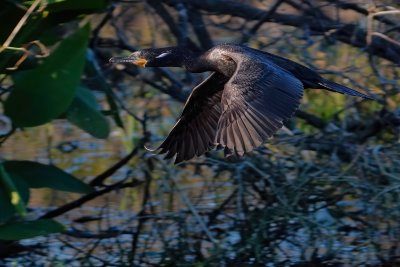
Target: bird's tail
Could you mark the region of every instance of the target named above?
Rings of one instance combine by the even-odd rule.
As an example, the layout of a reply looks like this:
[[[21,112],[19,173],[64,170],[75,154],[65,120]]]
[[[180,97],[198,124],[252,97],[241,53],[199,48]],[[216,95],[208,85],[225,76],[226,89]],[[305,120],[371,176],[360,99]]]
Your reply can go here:
[[[373,96],[362,93],[350,88],[345,86],[328,80],[324,80],[324,81],[317,83],[321,86],[326,89],[331,91],[336,92],[343,94],[360,97],[368,99],[375,99]]]

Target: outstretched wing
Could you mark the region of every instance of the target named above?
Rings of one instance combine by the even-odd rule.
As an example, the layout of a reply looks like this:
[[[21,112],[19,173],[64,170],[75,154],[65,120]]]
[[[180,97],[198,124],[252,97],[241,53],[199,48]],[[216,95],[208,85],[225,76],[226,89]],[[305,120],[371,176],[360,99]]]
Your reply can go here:
[[[219,144],[236,154],[241,155],[252,150],[260,145],[264,142],[283,126],[284,122],[291,118],[298,107],[303,94],[303,86],[301,82],[291,74],[282,69],[270,61],[242,59],[238,60],[236,70],[233,76],[225,86],[222,96],[221,102],[222,106],[222,113],[218,125],[215,143]]]
[[[347,95],[360,97],[367,99],[376,99],[365,90],[364,90],[367,94],[337,83],[324,79],[318,72],[291,60],[263,51],[247,47],[244,48],[247,49],[257,54],[261,54],[269,58],[273,62],[277,65],[291,73],[300,80],[301,80],[305,88],[315,88],[324,89],[335,92]]]
[[[171,158],[176,155],[175,163],[190,159],[200,155],[210,150],[214,145],[214,141],[219,118],[221,114],[221,108],[220,103],[224,85],[227,82],[228,78],[221,74],[214,72],[205,80],[200,84],[194,88],[187,101],[184,107],[183,112],[165,140],[156,150],[160,149],[159,154],[166,154],[165,158]]]

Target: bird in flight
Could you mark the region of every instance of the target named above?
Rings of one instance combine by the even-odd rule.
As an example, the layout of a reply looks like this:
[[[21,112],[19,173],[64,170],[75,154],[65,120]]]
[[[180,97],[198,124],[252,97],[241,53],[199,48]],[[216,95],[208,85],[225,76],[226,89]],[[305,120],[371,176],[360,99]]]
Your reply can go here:
[[[187,71],[195,73],[210,71],[211,75],[193,89],[184,106],[183,111],[167,137],[156,150],[161,154],[166,154],[165,158],[175,158],[175,164],[201,155],[217,146],[225,148],[225,154],[235,154],[241,156],[245,153],[249,152],[261,145],[284,125],[294,114],[298,108],[305,88],[322,89],[357,97],[372,99],[370,96],[321,77],[317,72],[298,63],[282,57],[241,45],[225,44],[216,46],[204,52],[195,52],[185,47],[150,48],[137,51],[126,57],[114,57],[110,59],[110,63],[132,63],[141,67],[184,67]]]

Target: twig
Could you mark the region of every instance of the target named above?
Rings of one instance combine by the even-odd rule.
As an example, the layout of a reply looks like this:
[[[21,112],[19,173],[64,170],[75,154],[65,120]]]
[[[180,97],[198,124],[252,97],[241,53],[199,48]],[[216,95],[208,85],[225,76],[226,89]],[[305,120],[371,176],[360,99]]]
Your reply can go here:
[[[190,8],[189,11],[189,20],[193,28],[193,29],[197,36],[198,41],[200,42],[201,46],[205,51],[213,46],[213,42],[211,38],[208,30],[204,23],[202,16],[202,14],[196,9]]]
[[[382,11],[374,13],[369,14],[367,18],[367,29],[366,42],[368,46],[372,44],[373,26],[373,21],[374,17],[379,16],[391,14],[400,14],[400,10],[389,10],[385,11]],[[398,45],[398,42],[396,42],[396,45]],[[375,31],[374,33],[376,34]]]
[[[272,16],[276,11],[279,7],[279,6],[285,2],[285,0],[277,0],[273,5],[258,22],[247,32],[245,32],[242,38],[241,43],[247,43],[249,40],[257,31],[266,21],[269,21]]]
[[[92,192],[66,204],[48,212],[41,216],[40,219],[53,218],[61,215],[69,211],[79,207],[83,205],[85,203],[100,196],[110,192],[114,190],[119,189],[130,187],[135,187],[143,183],[142,181],[136,180],[131,181],[133,182],[124,183],[123,181],[107,186],[104,188],[100,190]]]
[[[253,170],[269,182],[271,189],[275,192],[276,196],[276,197],[283,206],[288,207],[289,207],[287,199],[282,197],[282,196],[279,192],[278,188],[275,184],[275,183],[272,178],[271,180],[268,174],[261,170],[251,162],[246,161],[243,163],[249,167],[249,168]]]
[[[218,207],[208,214],[208,221],[207,226],[209,227],[213,224],[215,220],[221,212],[232,200],[236,195],[238,193],[238,189],[236,187],[233,192],[221,203]]]
[[[94,28],[92,32],[93,38],[92,37],[90,47],[92,47],[96,46],[99,39],[99,34],[101,30],[107,23],[109,21],[113,18],[113,12],[115,8],[115,4],[111,4],[108,8],[106,15],[103,18],[98,25]]]
[[[169,173],[170,171],[168,167],[166,165],[166,169],[168,172],[168,177],[171,182],[176,190],[180,198],[184,204],[188,207],[190,211],[193,215],[200,227],[204,232],[208,238],[212,243],[217,244],[218,242],[213,236],[211,232],[209,230],[206,223],[205,222],[191,202],[189,198],[187,196],[182,190],[178,184],[175,180],[173,175]]]
[[[378,165],[379,171],[380,173],[387,177],[397,181],[400,181],[400,177],[387,172],[381,161],[381,159],[378,155],[380,148],[381,150],[381,145],[376,145],[372,151],[372,154],[374,158],[377,165]]]
[[[163,5],[161,1],[147,0],[146,3],[152,7],[165,23],[169,28],[171,32],[179,42],[181,40],[182,34],[179,27],[176,24],[173,17]],[[194,49],[198,49],[197,45],[189,38],[187,37],[185,40],[185,44]],[[179,10],[179,5],[175,7]],[[174,1],[173,5],[176,5],[176,2]]]
[[[349,3],[349,1],[335,0],[327,0],[332,3],[333,3],[338,7],[342,9],[349,9],[357,12],[366,16],[370,13],[369,12],[368,9],[362,7],[362,6],[355,3]],[[374,17],[374,19],[389,25],[396,25],[396,22],[388,19],[384,17]],[[362,3],[361,1],[360,4]]]
[[[11,43],[17,34],[21,29],[25,23],[26,21],[32,13],[42,0],[35,0],[23,16],[17,24],[11,33],[3,44],[0,48],[0,53],[4,51],[4,49],[5,49],[10,46]]]
[[[180,1],[176,4],[176,7],[178,11],[178,27],[179,31],[178,44],[182,46],[186,46],[189,38],[188,37],[188,13],[187,9],[184,4]]]
[[[92,186],[103,186],[103,184],[104,180],[111,176],[113,174],[119,169],[129,162],[138,152],[140,148],[143,144],[143,141],[140,141],[138,145],[135,147],[133,149],[130,153],[123,158],[108,169],[103,172],[93,179],[89,184]]]
[[[135,233],[132,234],[132,238],[130,255],[130,262],[133,262],[136,252],[138,245],[139,237],[141,233],[144,226],[144,224],[148,218],[146,215],[146,207],[148,202],[150,198],[150,188],[152,180],[152,177],[150,171],[146,170],[145,172],[146,178],[142,200],[141,209],[139,213],[137,214],[138,220],[138,222]]]

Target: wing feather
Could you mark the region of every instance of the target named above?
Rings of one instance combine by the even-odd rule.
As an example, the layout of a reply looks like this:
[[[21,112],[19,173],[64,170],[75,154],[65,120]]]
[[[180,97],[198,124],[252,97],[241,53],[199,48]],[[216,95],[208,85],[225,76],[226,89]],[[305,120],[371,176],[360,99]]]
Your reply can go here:
[[[176,163],[199,156],[208,151],[215,145],[222,147],[226,153],[242,155],[253,150],[273,135],[287,120],[291,118],[298,107],[303,94],[303,85],[294,75],[283,69],[267,58],[263,58],[259,54],[249,58],[248,51],[232,51],[229,55],[236,64],[236,69],[233,75],[229,78],[222,74],[217,72],[212,73],[208,78],[194,89],[188,99],[178,120],[167,137],[158,148],[160,154],[166,154],[165,158],[174,158]]]
[[[154,150],[159,150],[159,154],[165,154],[166,159],[175,157],[175,164],[203,154],[211,149],[214,145],[214,141],[219,120],[221,113],[220,101],[225,82],[229,79],[221,74],[214,72],[205,80],[200,84],[194,88],[188,99],[178,120],[164,141]]]
[[[224,147],[229,151],[233,151],[240,156],[251,151],[272,136],[277,130],[281,128],[286,121],[291,118],[299,106],[303,93],[303,84],[295,77],[270,61],[257,60],[257,58],[252,60],[241,57],[235,57],[231,57],[236,61],[237,65],[236,71],[229,81],[225,86],[221,99],[222,107],[222,113],[219,120],[215,142]]]

